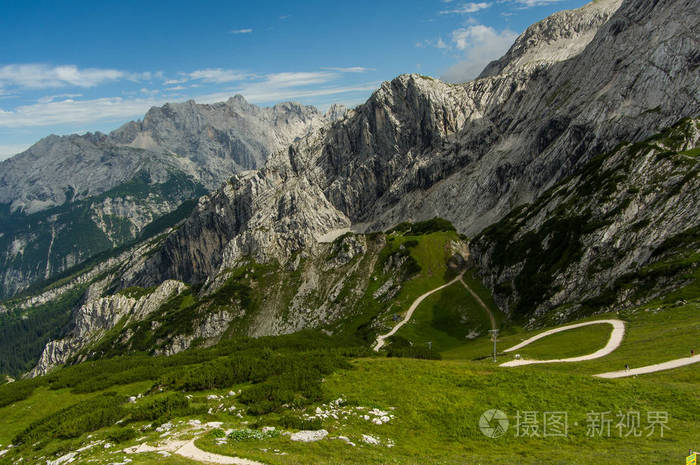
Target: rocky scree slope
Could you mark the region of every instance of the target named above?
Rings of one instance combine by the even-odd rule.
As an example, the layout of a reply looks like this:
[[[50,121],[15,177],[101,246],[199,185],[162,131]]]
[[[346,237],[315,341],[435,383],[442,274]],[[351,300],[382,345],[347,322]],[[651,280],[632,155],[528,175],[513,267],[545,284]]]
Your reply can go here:
[[[415,75],[405,75],[383,84],[367,102],[350,112],[343,120],[302,139],[272,157],[260,172],[236,177],[224,189],[202,200],[184,226],[167,238],[162,249],[138,269],[133,269],[125,278],[124,285],[154,285],[166,279],[183,279],[192,283],[203,282],[246,257],[285,262],[296,253],[315,244],[320,236],[350,227],[363,231],[382,230],[401,221],[413,221],[439,216],[452,221],[461,232],[472,235],[506,215],[514,207],[533,200],[557,182],[580,169],[593,156],[611,149],[623,140],[640,140],[700,110],[698,60],[698,8],[696,2],[670,0],[662,2],[626,1],[607,20],[582,22],[597,30],[585,48],[573,56],[544,53],[544,59],[517,65],[522,53],[512,49],[509,53],[516,62],[501,67],[508,72],[486,77],[459,86]],[[549,38],[567,35],[550,30],[561,27],[563,21],[545,20],[524,32],[531,56],[538,47],[550,47]],[[590,6],[567,14],[589,16]],[[615,10],[616,2],[600,2],[610,11]],[[513,47],[522,48],[522,39]]]
[[[41,375],[60,364],[134,352],[170,355],[194,346],[211,345],[225,337],[251,337],[286,334],[310,328],[323,328],[327,334],[337,333],[338,337],[366,337],[368,345],[375,331],[373,326],[380,325],[392,308],[397,312],[396,297],[407,287],[419,285],[427,274],[444,272],[448,261],[464,263],[465,246],[454,231],[439,231],[433,234],[405,238],[402,234],[343,235],[330,243],[319,244],[283,266],[277,263],[262,264],[249,260],[223,271],[204,286],[189,286],[180,281],[169,280],[150,288],[131,287],[115,293],[110,291],[110,283],[119,277],[121,269],[117,267],[91,283],[87,291],[90,296],[73,314],[70,331],[63,337],[48,342],[30,375]],[[430,246],[430,255],[438,257],[439,267],[434,269],[428,264],[424,270],[411,251]]]
[[[111,133],[47,137],[23,153],[0,164],[0,297],[10,296],[33,281],[50,278],[97,253],[136,239],[147,225],[178,208],[184,202],[217,188],[234,173],[262,166],[269,155],[328,122],[342,117],[345,108],[336,106],[325,116],[314,108],[293,103],[282,103],[270,108],[261,108],[247,103],[243,97],[237,95],[226,102],[200,106],[193,101],[151,108],[142,120],[128,123]]]
[[[613,311],[640,304],[696,282],[700,275],[700,119],[685,119],[673,127],[643,142],[622,144],[611,152],[594,158],[579,172],[547,191],[534,203],[515,210],[470,242],[471,256],[483,281],[492,291],[500,307],[513,318],[532,326],[565,321],[597,311]],[[682,299],[680,293],[676,298],[671,294],[668,299]]]

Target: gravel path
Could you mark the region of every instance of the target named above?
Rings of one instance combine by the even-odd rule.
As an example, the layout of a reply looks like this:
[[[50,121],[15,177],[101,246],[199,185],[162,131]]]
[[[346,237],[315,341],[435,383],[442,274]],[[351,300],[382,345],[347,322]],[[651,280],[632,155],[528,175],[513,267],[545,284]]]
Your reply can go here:
[[[606,320],[598,320],[569,325],[545,331],[518,344],[504,351],[505,352],[511,352],[526,346],[537,340],[556,333],[585,326],[596,324],[609,324],[614,326],[607,344],[603,348],[593,353],[582,356],[562,359],[536,360],[518,359],[503,363],[499,366],[509,367],[533,364],[552,363],[562,363],[577,362],[595,359],[608,355],[618,348],[622,341],[625,330],[624,322],[616,319],[610,319]]]
[[[207,452],[200,449],[194,444],[194,439],[184,443],[181,447],[177,448],[174,452],[176,454],[186,458],[201,462],[217,464],[246,465],[264,465],[263,463],[246,459],[235,457],[221,455]]]
[[[620,378],[629,376],[633,376],[641,374],[645,374],[672,369],[700,362],[700,354],[692,357],[681,358],[657,364],[627,370],[623,370],[593,375],[600,378]]]
[[[396,324],[391,331],[383,335],[378,336],[374,347],[374,351],[379,351],[384,345],[386,339],[392,336],[404,325],[409,321],[418,305],[427,297],[432,294],[453,284],[458,281],[461,281],[463,273],[459,273],[461,274],[449,282],[432,290],[427,292],[416,298],[409,308],[403,320]]]
[[[171,440],[156,446],[151,446],[144,443],[124,450],[128,454],[132,454],[154,452],[158,452],[175,454],[193,460],[204,463],[231,465],[266,465],[260,462],[235,457],[216,454],[204,451],[198,448],[194,443],[197,438],[189,440]]]
[[[496,328],[496,321],[494,315],[488,307],[482,300],[475,291],[470,288],[463,279],[461,274],[459,278],[465,288],[487,313],[490,319],[491,327],[494,331]]]

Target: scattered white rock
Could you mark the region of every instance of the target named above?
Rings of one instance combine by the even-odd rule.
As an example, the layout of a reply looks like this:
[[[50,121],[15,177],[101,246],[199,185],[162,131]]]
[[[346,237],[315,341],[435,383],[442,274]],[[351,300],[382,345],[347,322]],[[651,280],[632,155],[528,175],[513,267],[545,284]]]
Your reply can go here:
[[[372,445],[379,445],[380,443],[380,441],[376,438],[370,435],[367,435],[363,434],[362,436],[362,440],[366,443]]]
[[[271,426],[265,426],[261,428],[261,430],[263,433],[267,433],[270,432],[275,431],[276,428]]]
[[[318,441],[324,439],[328,435],[328,431],[321,429],[323,430],[309,431],[301,431],[294,433],[290,436],[290,440],[294,441],[305,442],[313,442]]]
[[[337,439],[341,440],[345,442],[349,445],[355,447],[356,445],[355,443],[351,441],[348,437],[344,436],[339,436],[335,439]]]
[[[130,454],[143,453],[151,452],[155,452],[159,451],[159,448],[145,444],[141,444],[139,445],[124,449],[124,453]]]
[[[128,458],[124,458],[124,460],[120,462],[113,462],[109,464],[111,465],[126,465],[133,461],[132,460]]]
[[[156,432],[160,432],[160,433],[168,431],[172,429],[174,425],[172,423],[168,422],[169,423],[165,423],[155,429]]]
[[[72,463],[75,459],[78,454],[77,452],[70,452],[52,461],[47,459],[46,464],[49,465],[60,465],[70,463]]]

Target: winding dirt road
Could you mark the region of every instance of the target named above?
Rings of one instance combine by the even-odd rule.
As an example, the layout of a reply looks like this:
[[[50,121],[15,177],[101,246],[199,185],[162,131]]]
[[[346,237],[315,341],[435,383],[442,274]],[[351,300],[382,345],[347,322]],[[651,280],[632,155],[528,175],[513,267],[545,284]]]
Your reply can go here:
[[[608,355],[618,348],[622,341],[625,330],[624,322],[614,319],[609,320],[598,320],[569,325],[543,332],[520,343],[503,352],[511,352],[526,346],[535,341],[550,335],[567,330],[590,325],[607,323],[613,325],[613,330],[605,347],[591,354],[577,357],[563,359],[535,360],[520,359],[502,363],[501,367],[510,367],[534,364],[548,363],[577,362],[599,358]],[[700,362],[700,354],[690,357],[681,358],[665,362],[627,370],[622,370],[592,375],[596,377],[612,379],[651,373],[672,369]]]
[[[497,325],[496,320],[492,312],[479,296],[476,292],[471,289],[462,278],[463,274],[459,276],[460,283],[461,282],[465,288],[477,302],[485,311],[488,315],[490,319],[491,327],[492,330],[495,330]]]
[[[682,358],[669,361],[628,370],[621,370],[612,372],[608,372],[594,375],[595,377],[604,378],[619,378],[631,376],[635,376],[641,374],[645,374],[672,369],[700,362],[700,354],[690,357]]]
[[[175,454],[196,461],[204,463],[228,465],[265,465],[264,463],[242,458],[211,453],[199,449],[195,444],[196,438],[189,440],[170,440],[158,446],[151,446],[143,444],[129,448],[124,451],[128,454],[132,454],[152,452],[164,452]]]
[[[608,355],[618,348],[622,341],[625,331],[624,321],[615,319],[598,320],[569,325],[545,331],[522,342],[504,351],[505,352],[511,352],[519,349],[547,336],[564,331],[581,327],[597,324],[609,324],[613,326],[613,330],[607,343],[604,347],[593,353],[583,356],[561,359],[538,360],[518,359],[503,363],[499,366],[508,367],[520,366],[532,364],[553,363],[563,363],[578,362],[596,359]]]
[[[377,353],[385,344],[385,340],[393,335],[404,325],[409,321],[417,307],[424,299],[432,294],[449,286],[462,279],[463,272],[449,282],[423,294],[414,300],[403,319],[394,326],[391,331],[383,335],[378,336],[375,343],[374,350]]]

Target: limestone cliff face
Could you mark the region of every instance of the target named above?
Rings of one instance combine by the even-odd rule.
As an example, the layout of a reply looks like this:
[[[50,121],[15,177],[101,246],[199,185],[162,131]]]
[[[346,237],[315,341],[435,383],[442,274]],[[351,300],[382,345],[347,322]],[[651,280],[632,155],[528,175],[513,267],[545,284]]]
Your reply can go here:
[[[326,116],[314,108],[293,103],[283,103],[265,109],[247,103],[243,97],[237,96],[225,102],[202,106],[192,101],[151,108],[142,121],[130,122],[108,135],[96,134],[46,137],[23,153],[0,163],[0,298],[11,296],[37,280],[48,279],[96,254],[138,239],[146,226],[174,211],[185,202],[218,188],[235,172],[262,167],[269,155],[287,146],[293,141],[344,115],[345,109],[335,105]]]
[[[399,222],[441,216],[453,222],[461,232],[472,235],[504,216],[514,207],[537,198],[541,193],[585,164],[592,156],[609,150],[623,140],[640,140],[700,110],[698,60],[698,4],[685,0],[670,0],[663,2],[641,1],[603,2],[549,19],[528,30],[517,42],[493,75],[458,86],[415,75],[404,75],[382,85],[368,101],[347,114],[345,118],[297,142],[271,158],[265,168],[253,175],[241,176],[208,200],[147,264],[134,283],[152,283],[169,278],[203,281],[212,270],[247,256],[285,261],[324,233],[349,225],[358,230],[381,230]],[[539,43],[546,49],[553,39],[575,37],[577,28],[592,36],[586,46],[564,55],[544,53],[535,65],[522,57],[534,54]]]
[[[238,95],[225,102],[210,104],[196,104],[193,100],[183,103],[171,103],[149,109],[142,121],[131,121],[108,135],[99,133],[59,137],[53,135],[41,140],[25,152],[0,163],[0,204],[8,204],[11,211],[31,213],[100,194],[133,178],[138,171],[148,171],[154,183],[166,181],[171,171],[182,172],[191,176],[210,190],[218,188],[233,172],[261,167],[270,153],[280,150],[297,138],[307,134],[325,123],[327,118],[315,108],[292,103],[283,103],[266,109],[247,103],[242,96]]]
[[[507,74],[519,68],[534,67],[551,64],[569,59],[581,53],[594,37],[600,27],[605,24],[621,5],[622,0],[596,0],[578,9],[558,12],[528,27],[524,33],[519,36],[513,45],[504,56],[492,62],[482,71],[479,78],[494,76],[500,74]]]
[[[142,319],[158,308],[168,299],[182,292],[187,287],[184,283],[173,281],[165,281],[150,293],[139,298],[135,298],[122,294],[117,294],[106,297],[101,297],[90,300],[78,309],[74,316],[71,333],[65,338],[49,342],[46,346],[36,366],[28,375],[32,376],[43,375],[56,366],[65,363],[83,349],[100,338],[104,331],[114,328],[118,324],[124,324],[131,319]]]
[[[697,159],[700,142],[700,119],[688,119],[646,142],[622,145],[608,154],[597,157],[580,171],[543,194],[535,203],[516,210],[499,222],[488,228],[471,242],[472,259],[485,283],[492,289],[499,306],[513,317],[533,326],[563,321],[595,311],[613,311],[640,304],[677,288],[689,280],[698,265],[695,255],[700,244],[700,164]]]

